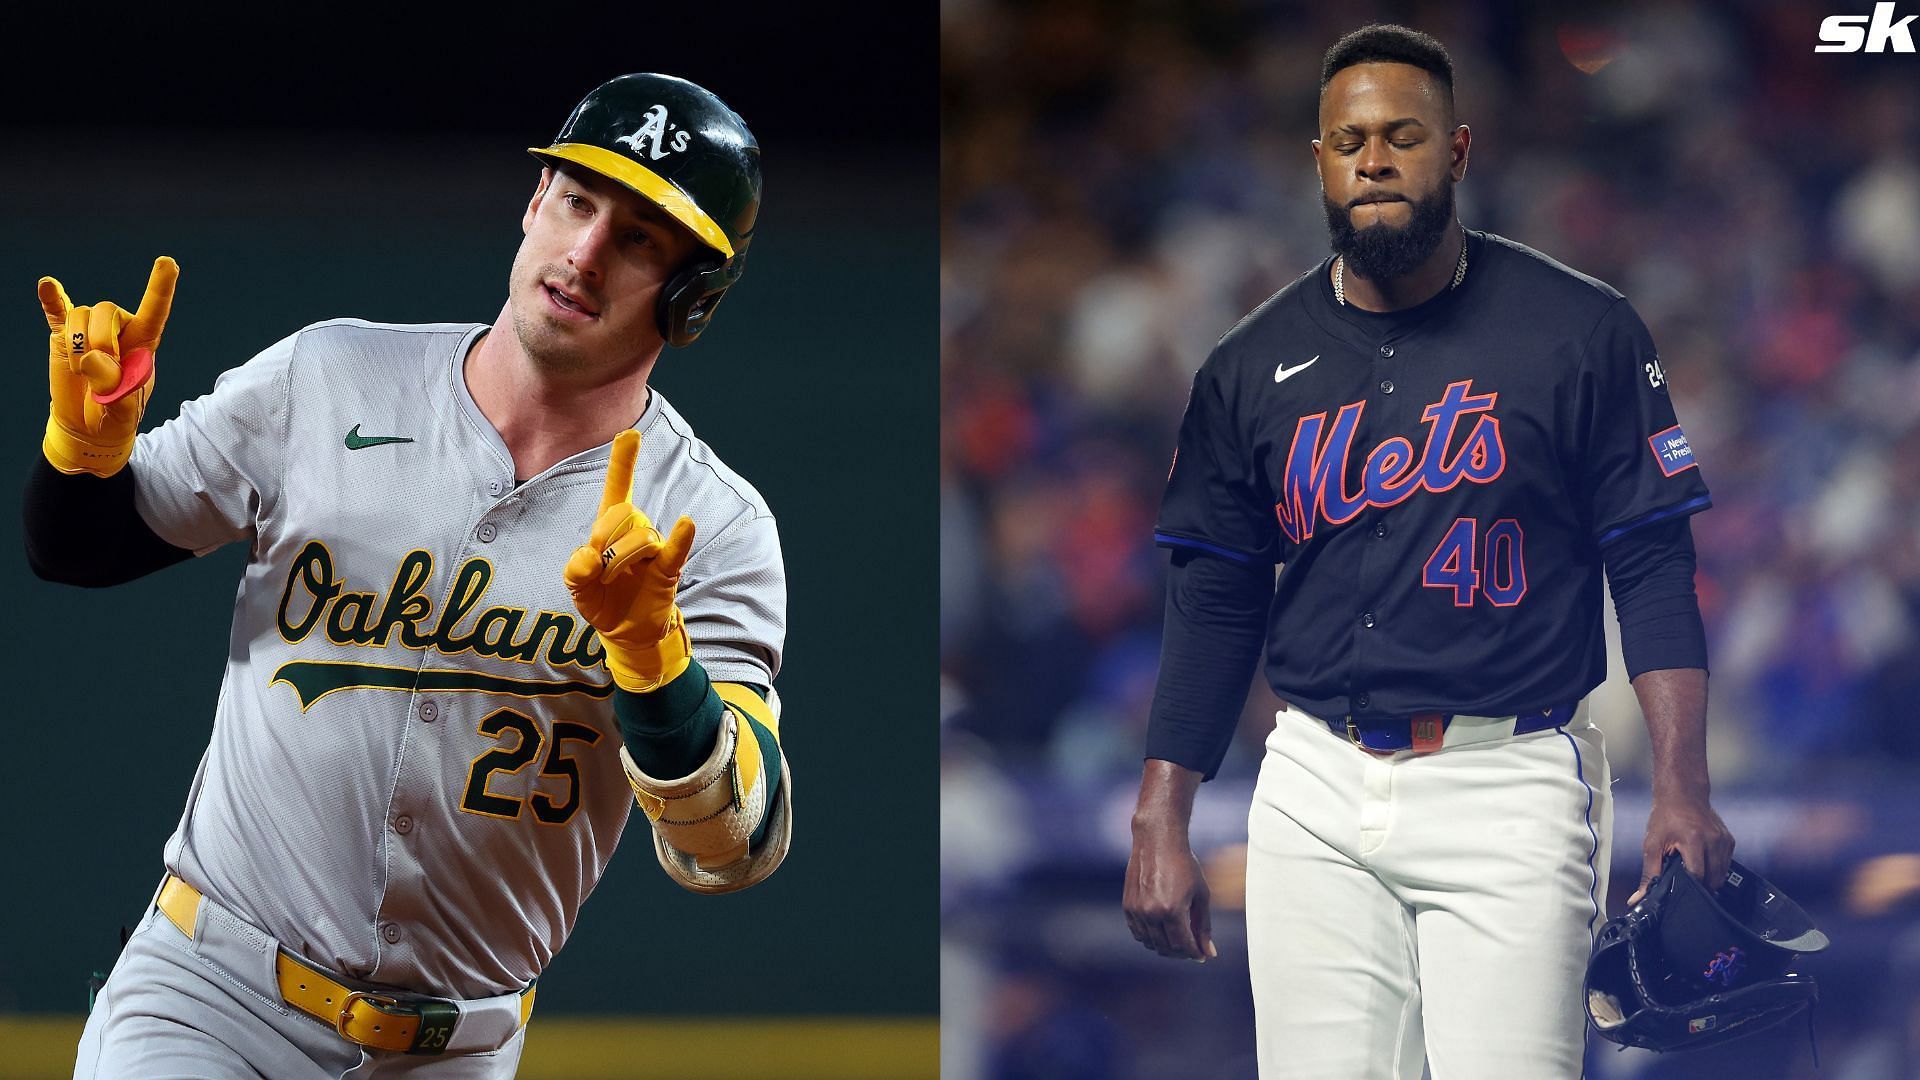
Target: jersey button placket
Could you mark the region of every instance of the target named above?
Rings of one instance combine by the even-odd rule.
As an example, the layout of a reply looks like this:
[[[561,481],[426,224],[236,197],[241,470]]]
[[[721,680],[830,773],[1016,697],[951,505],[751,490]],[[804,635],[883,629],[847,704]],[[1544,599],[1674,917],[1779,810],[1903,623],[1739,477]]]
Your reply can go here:
[[[487,522],[481,524],[476,532],[477,539],[483,543],[491,543],[497,535],[497,530],[493,523]]]
[[[398,816],[393,820],[392,827],[395,833],[405,836],[413,830],[413,819],[408,815],[403,814]]]
[[[389,945],[396,944],[401,940],[402,932],[399,926],[393,923],[386,923],[381,926],[380,931],[381,938]]]
[[[420,702],[417,712],[421,720],[426,723],[432,723],[437,720],[439,713],[437,703],[431,699]]]
[[[1353,640],[1353,674],[1357,679],[1370,680],[1373,674],[1368,661],[1369,648],[1364,632],[1374,628],[1378,619],[1372,611],[1363,611],[1356,617],[1364,633]],[[1364,548],[1357,550],[1358,593],[1363,597],[1377,597],[1376,577],[1383,571],[1392,573],[1391,567],[1383,568],[1377,564],[1383,556],[1368,555]],[[1373,362],[1379,380],[1376,385],[1381,395],[1392,395],[1395,391],[1394,381],[1384,376],[1393,366],[1379,362],[1394,358],[1396,351],[1392,344],[1382,344],[1377,347],[1378,360]],[[1350,698],[1352,710],[1366,710],[1370,705],[1370,695],[1364,691],[1353,691]],[[1384,405],[1370,419],[1392,426],[1395,422],[1393,415],[1396,410]],[[1356,437],[1356,445],[1371,446],[1378,444],[1379,435],[1371,430],[1362,430]],[[1384,521],[1378,521],[1368,530],[1375,538],[1384,538],[1387,531]]]

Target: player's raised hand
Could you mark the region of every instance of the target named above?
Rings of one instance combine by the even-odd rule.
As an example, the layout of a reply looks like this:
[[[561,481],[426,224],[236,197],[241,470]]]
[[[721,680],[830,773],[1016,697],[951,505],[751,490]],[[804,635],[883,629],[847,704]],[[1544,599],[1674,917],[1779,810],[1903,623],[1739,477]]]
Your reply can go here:
[[[632,476],[640,445],[640,433],[628,429],[615,438],[599,512],[586,543],[574,551],[564,570],[565,582],[582,616],[598,630],[606,652],[609,671],[620,686],[634,692],[650,692],[685,672],[690,660],[690,645],[675,598],[681,573],[690,554],[694,535],[693,521],[682,515],[665,537],[631,501]]]
[[[140,307],[131,315],[113,303],[73,306],[60,282],[49,276],[38,281],[38,294],[50,334],[49,381],[51,408],[42,450],[50,463],[62,472],[112,476],[127,462],[154,380],[153,358],[169,315],[178,275],[177,263],[163,255],[156,260]]]
[[[145,293],[137,310],[120,331],[118,355],[122,363],[117,371],[106,368],[87,371],[94,400],[105,406],[136,392],[150,393],[153,373],[153,358],[170,314],[178,275],[178,266],[170,257],[162,256],[155,261]]]

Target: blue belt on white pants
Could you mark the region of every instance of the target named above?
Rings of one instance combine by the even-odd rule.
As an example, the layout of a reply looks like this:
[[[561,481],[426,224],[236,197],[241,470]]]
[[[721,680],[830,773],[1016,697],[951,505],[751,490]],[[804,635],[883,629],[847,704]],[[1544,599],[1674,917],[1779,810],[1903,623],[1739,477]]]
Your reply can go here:
[[[1357,747],[1375,753],[1391,753],[1407,750],[1423,752],[1439,749],[1447,729],[1455,718],[1455,713],[1425,712],[1406,717],[1378,719],[1358,719],[1351,717],[1326,718],[1322,721],[1336,734],[1344,735]],[[1578,706],[1576,702],[1513,716],[1513,735],[1517,736],[1566,725],[1574,719]]]

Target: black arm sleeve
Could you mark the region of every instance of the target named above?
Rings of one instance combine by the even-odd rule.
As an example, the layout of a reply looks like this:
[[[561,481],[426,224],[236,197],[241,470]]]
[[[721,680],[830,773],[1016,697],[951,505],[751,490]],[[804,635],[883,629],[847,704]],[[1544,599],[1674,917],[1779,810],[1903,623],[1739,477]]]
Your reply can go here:
[[[1696,558],[1688,518],[1682,517],[1632,529],[1601,547],[1621,630],[1623,655],[1630,679],[1650,670],[1708,667],[1704,628],[1694,588]]]
[[[1145,758],[1166,760],[1213,778],[1230,745],[1265,635],[1265,625],[1274,587],[1273,566],[1176,548],[1168,574],[1168,593],[1159,673],[1149,718]]]
[[[25,549],[31,570],[43,580],[86,587],[105,587],[130,581],[191,557],[191,552],[174,546],[159,538],[140,516],[135,504],[135,489],[131,466],[106,479],[86,474],[63,474],[42,458],[37,458],[26,484],[23,509]]]

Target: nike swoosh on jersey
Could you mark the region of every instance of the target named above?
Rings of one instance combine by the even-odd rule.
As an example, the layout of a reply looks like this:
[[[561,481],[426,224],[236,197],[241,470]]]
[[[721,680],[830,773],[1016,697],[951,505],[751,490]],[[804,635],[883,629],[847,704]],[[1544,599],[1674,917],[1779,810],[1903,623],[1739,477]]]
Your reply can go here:
[[[1308,361],[1289,369],[1283,364],[1277,366],[1274,375],[1274,382],[1279,383],[1311,366],[1321,357],[1317,355]]]
[[[345,436],[345,447],[350,450],[356,450],[379,445],[398,443],[410,443],[414,441],[412,438],[383,436],[377,437],[362,437],[359,433],[360,425],[356,424]]]

